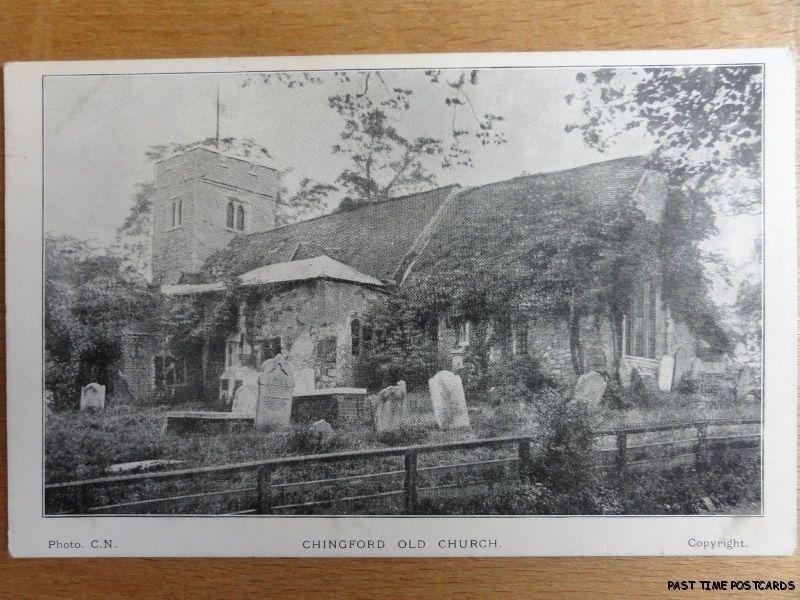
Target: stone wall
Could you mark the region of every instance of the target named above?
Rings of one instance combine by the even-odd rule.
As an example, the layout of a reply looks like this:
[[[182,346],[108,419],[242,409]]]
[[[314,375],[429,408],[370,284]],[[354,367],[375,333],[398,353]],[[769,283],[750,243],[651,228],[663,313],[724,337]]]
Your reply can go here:
[[[528,321],[528,344],[529,352],[540,359],[546,372],[557,379],[573,385],[577,379],[572,363],[569,339],[569,328],[565,318],[541,316]],[[696,339],[685,323],[669,318],[667,309],[661,309],[656,322],[657,332],[657,359],[634,357],[621,363],[621,374],[624,380],[634,366],[656,378],[660,357],[667,352],[672,356],[678,347],[684,348],[692,359],[695,355]],[[586,317],[581,320],[581,338],[584,367],[588,370],[609,371],[613,370],[614,344],[610,322],[604,319],[599,321]],[[443,368],[457,369],[453,362],[453,350],[456,346],[456,332],[443,321],[439,325],[438,342],[439,356],[444,365],[451,364]],[[492,360],[503,360],[503,352],[491,352]],[[474,337],[480,328],[474,326],[470,328]]]
[[[124,376],[134,400],[138,403],[149,403],[154,399],[155,391],[155,371],[153,358],[161,352],[163,340],[160,335],[150,334],[123,335],[122,342],[122,354],[117,370]]]
[[[297,371],[307,368],[313,369],[316,389],[353,385],[353,361],[350,323],[354,316],[365,314],[371,300],[377,297],[379,293],[363,287],[347,283],[322,280],[315,280],[286,287],[260,302],[253,316],[254,333],[252,338],[256,341],[279,337],[282,351]]]

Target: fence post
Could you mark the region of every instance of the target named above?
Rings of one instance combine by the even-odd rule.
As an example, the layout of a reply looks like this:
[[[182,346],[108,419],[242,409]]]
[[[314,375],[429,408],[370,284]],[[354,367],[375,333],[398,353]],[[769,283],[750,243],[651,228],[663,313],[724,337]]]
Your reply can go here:
[[[518,465],[520,482],[530,481],[531,475],[531,470],[530,463],[531,459],[530,444],[528,439],[519,440],[518,449],[519,463]]]
[[[695,459],[695,469],[701,469],[707,466],[708,461],[707,452],[707,426],[703,424],[696,425],[698,441]]]
[[[258,500],[257,511],[258,514],[272,514],[272,501],[271,486],[272,468],[265,466],[261,466],[257,472],[257,502]]]
[[[89,513],[89,495],[88,486],[82,485],[77,488],[75,503],[76,503],[76,513],[78,514],[85,515]]]
[[[620,482],[624,481],[627,471],[627,433],[617,434],[617,471]]]
[[[405,509],[407,514],[415,514],[417,502],[417,453],[413,451],[404,455],[405,469]]]

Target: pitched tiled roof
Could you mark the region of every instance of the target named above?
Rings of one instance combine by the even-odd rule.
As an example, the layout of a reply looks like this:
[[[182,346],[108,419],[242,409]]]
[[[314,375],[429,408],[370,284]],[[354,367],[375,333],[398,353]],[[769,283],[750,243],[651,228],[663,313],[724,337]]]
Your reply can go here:
[[[531,211],[536,211],[536,200],[558,193],[572,196],[583,202],[609,203],[633,194],[646,169],[647,157],[638,156],[596,163],[563,171],[519,177],[461,191],[458,186],[449,186],[332,214],[259,233],[237,236],[228,247],[212,256],[205,266],[212,280],[223,271],[240,274],[269,265],[324,255],[381,281],[393,281],[415,259],[415,268],[435,264],[437,255],[447,253],[451,236],[468,236],[475,223],[491,215],[498,216],[516,209],[519,198],[531,198]]]
[[[206,270],[212,273],[222,271],[240,274],[264,266],[288,261],[299,257],[308,258],[324,254],[361,272],[382,281],[390,280],[423,231],[445,201],[459,187],[447,186],[345,211],[338,212],[263,232],[237,236],[231,242],[228,247],[212,256],[206,264]]]
[[[538,201],[559,194],[574,197],[580,202],[591,203],[609,203],[632,196],[645,172],[648,158],[644,156],[635,156],[591,164],[567,170],[519,177],[464,190],[446,209],[441,216],[441,220],[423,253],[416,262],[415,269],[433,267],[439,257],[446,255],[458,236],[458,245],[469,245],[470,241],[466,236],[475,229],[476,224],[490,218],[505,217],[513,220],[515,211],[519,210],[520,200],[530,200],[530,211],[535,213]]]

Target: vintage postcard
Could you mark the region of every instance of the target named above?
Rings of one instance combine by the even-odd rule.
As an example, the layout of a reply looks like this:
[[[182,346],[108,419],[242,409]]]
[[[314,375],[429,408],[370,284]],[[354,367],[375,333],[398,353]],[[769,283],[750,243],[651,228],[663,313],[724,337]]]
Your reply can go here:
[[[788,50],[369,56],[34,63],[5,66],[9,544],[14,556],[165,556],[756,555],[792,553],[795,545],[795,261],[794,62]]]

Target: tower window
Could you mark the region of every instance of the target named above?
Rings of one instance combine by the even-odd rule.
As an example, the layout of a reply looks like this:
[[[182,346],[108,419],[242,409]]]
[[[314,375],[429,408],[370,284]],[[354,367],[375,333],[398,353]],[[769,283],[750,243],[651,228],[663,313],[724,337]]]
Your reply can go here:
[[[182,216],[182,199],[177,199],[172,202],[171,225],[172,227],[176,227],[181,224]]]
[[[234,229],[234,219],[235,209],[234,202],[230,201],[227,206],[227,215],[226,224],[229,229]]]
[[[360,355],[362,352],[362,332],[361,323],[358,318],[353,318],[351,322],[351,355]]]
[[[236,213],[236,229],[240,231],[244,231],[244,220],[245,222],[244,208],[238,205]]]

